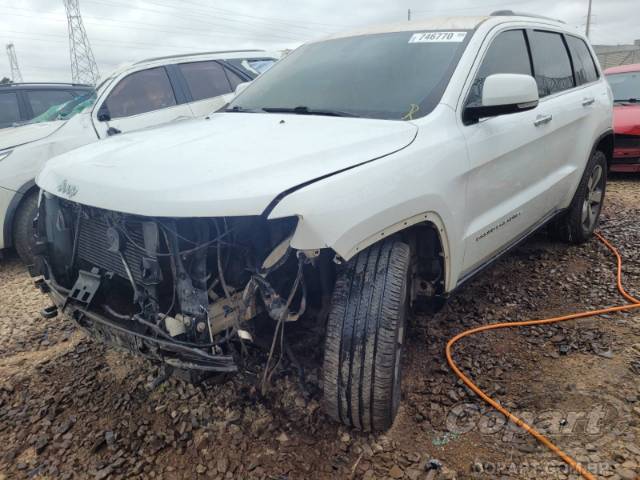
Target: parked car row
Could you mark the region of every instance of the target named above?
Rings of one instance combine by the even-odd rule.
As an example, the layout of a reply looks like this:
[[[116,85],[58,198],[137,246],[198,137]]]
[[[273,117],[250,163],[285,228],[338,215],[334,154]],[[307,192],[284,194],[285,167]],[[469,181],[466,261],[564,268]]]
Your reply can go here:
[[[597,225],[605,194],[607,172],[614,159],[613,96],[586,37],[555,20],[503,11],[492,16],[434,19],[348,32],[302,45],[250,84],[239,87],[241,73],[229,67],[216,77],[209,67],[180,59],[168,66],[145,65],[140,73],[121,73],[99,92],[90,112],[78,114],[65,124],[96,130],[96,139],[111,135],[109,139],[68,151],[46,162],[36,181],[41,190],[33,250],[38,285],[55,302],[45,315],[64,311],[93,336],[165,365],[198,374],[236,371],[241,353],[238,343],[252,341],[266,323],[274,330],[272,351],[284,345],[284,325],[304,317],[326,324],[323,379],[325,409],[335,419],[361,430],[384,430],[393,423],[401,398],[401,359],[410,310],[435,310],[460,286],[539,228],[547,227],[557,238],[576,243],[588,241]],[[199,87],[209,92],[217,80],[238,93],[197,110]],[[181,115],[197,117],[220,106],[215,114],[115,136],[141,125],[144,115],[157,115],[165,121]],[[137,75],[154,88],[152,98],[124,82]],[[269,354],[264,372],[274,367]]]
[[[30,108],[22,119],[32,118],[30,122],[17,127],[0,130],[0,240],[0,250],[13,245],[26,264],[33,263],[32,249],[33,239],[31,223],[36,211],[38,190],[33,179],[49,158],[110,136],[181,120],[205,116],[227,103],[238,85],[253,80],[261,71],[265,71],[279,58],[280,54],[254,50],[242,51],[216,52],[155,58],[138,62],[115,71],[94,90],[86,86],[58,85],[11,85],[0,88],[0,105],[12,95],[19,99],[19,105]],[[59,99],[65,103],[55,104]]]

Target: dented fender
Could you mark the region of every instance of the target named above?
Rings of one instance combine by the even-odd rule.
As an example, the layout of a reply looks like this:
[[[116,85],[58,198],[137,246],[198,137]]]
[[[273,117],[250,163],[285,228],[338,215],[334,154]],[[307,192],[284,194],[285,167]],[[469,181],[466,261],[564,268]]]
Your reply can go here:
[[[312,183],[283,196],[268,215],[270,219],[297,215],[300,219],[291,242],[293,248],[303,250],[330,248],[346,260],[381,239],[418,223],[431,221],[438,229],[445,254],[446,291],[453,290],[457,281],[454,273],[460,271],[464,255],[463,235],[465,200],[463,195],[452,198],[450,192],[464,192],[466,184],[467,152],[457,130],[438,127],[449,124],[446,117],[454,114],[448,107],[440,106],[427,117],[429,128],[421,128],[411,148],[401,150],[369,163],[363,164]],[[438,152],[430,157],[425,157],[423,152]],[[371,189],[369,185],[376,185],[376,190]]]

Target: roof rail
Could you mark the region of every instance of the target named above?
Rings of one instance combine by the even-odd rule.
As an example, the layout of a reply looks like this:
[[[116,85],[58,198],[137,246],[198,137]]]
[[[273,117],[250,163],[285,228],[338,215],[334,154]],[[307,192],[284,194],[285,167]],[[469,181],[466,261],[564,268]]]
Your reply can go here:
[[[175,58],[196,56],[203,55],[225,54],[230,53],[238,53],[259,52],[263,52],[266,50],[254,49],[247,49],[243,50],[228,50],[214,51],[194,53],[182,54],[177,54],[165,56],[149,58],[135,62],[131,65],[139,65],[139,64],[153,61],[166,60]]]
[[[519,16],[535,18],[549,20],[565,24],[567,22],[561,21],[563,20],[555,19],[550,17],[522,12],[515,12],[512,10],[506,9],[498,10],[491,13],[490,16]]]
[[[0,87],[19,86],[32,86],[30,85],[36,86],[40,85],[53,86],[64,86],[85,87],[89,87],[93,88],[93,86],[88,84],[77,83],[65,82],[11,82],[9,83],[0,84]]]

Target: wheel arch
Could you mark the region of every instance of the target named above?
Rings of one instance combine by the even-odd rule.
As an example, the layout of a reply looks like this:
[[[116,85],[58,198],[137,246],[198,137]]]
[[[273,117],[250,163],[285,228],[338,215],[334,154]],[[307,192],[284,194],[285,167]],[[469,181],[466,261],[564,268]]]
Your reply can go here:
[[[32,179],[19,188],[16,192],[9,205],[5,216],[3,228],[4,247],[13,247],[13,239],[15,215],[23,200],[39,190],[34,179]]]
[[[612,163],[615,141],[615,136],[613,130],[608,130],[600,135],[594,144],[591,153],[592,156],[596,151],[602,151],[605,155],[607,159],[607,168],[609,169]]]
[[[393,224],[360,241],[345,252],[342,256],[345,260],[348,260],[362,251],[382,241],[391,236],[396,235],[411,237],[418,235],[421,228],[429,228],[435,231],[438,244],[438,249],[441,253],[444,273],[443,284],[444,282],[445,292],[449,290],[449,284],[451,280],[451,252],[446,227],[441,217],[435,212],[430,211],[418,214]]]

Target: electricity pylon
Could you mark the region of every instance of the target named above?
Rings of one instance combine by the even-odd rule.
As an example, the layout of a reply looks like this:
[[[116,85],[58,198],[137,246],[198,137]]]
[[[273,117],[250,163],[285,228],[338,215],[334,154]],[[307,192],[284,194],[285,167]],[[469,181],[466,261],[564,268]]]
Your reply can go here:
[[[99,72],[83,23],[79,7],[79,0],[63,0],[67,15],[70,53],[72,82],[77,83],[82,83],[94,85],[99,81]]]
[[[14,45],[15,44],[11,43],[6,45],[6,49],[9,60],[11,76],[12,81],[15,83],[23,82],[23,78],[18,63]]]

